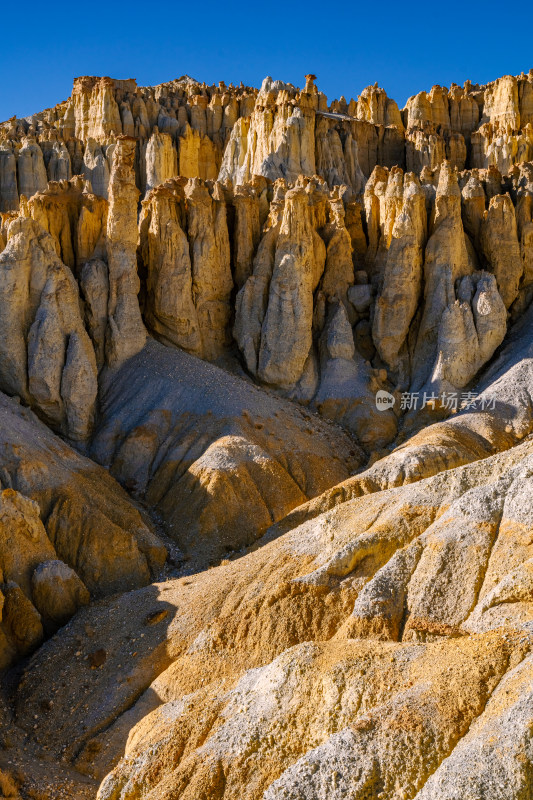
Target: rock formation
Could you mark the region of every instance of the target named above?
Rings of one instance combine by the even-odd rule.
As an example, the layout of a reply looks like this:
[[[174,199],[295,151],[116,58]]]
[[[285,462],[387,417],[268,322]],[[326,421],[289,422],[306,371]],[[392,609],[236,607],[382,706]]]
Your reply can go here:
[[[119,137],[113,155],[113,165],[109,186],[109,210],[106,237],[106,244],[109,274],[108,327],[106,334],[106,362],[113,366],[121,363],[142,348],[146,340],[146,335],[139,308],[137,297],[139,290],[136,256],[137,236],[137,204],[138,192],[134,183],[133,165],[135,142],[133,138]]]
[[[8,393],[17,395],[37,410],[50,425],[74,441],[83,442],[87,440],[92,428],[97,391],[95,355],[80,314],[77,284],[70,270],[58,258],[52,237],[35,221],[22,217],[14,220],[8,228],[9,241],[0,256],[0,351],[1,355],[0,388]]]
[[[0,673],[0,794],[15,798],[71,796],[85,800],[288,800],[345,798],[395,800],[525,800],[533,792],[531,715],[533,588],[530,487],[533,461],[533,82],[533,72],[483,85],[436,86],[409,99],[403,110],[376,83],[356,98],[328,101],[309,73],[302,88],[267,77],[260,88],[200,84],[187,75],[156,87],[138,87],[134,79],[77,78],[70,98],[49,110],[0,124]]]

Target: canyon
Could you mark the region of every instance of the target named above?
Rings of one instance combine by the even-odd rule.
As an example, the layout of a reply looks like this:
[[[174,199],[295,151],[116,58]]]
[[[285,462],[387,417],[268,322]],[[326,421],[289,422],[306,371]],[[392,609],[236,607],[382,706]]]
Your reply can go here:
[[[0,796],[22,800],[347,800],[528,800],[533,794],[533,384],[533,75],[533,70],[484,85],[436,86],[409,99],[402,110],[376,83],[354,99],[328,101],[310,73],[302,89],[267,76],[259,88],[198,82],[186,75],[153,88],[107,77],[76,77],[70,99],[33,115],[0,124]]]

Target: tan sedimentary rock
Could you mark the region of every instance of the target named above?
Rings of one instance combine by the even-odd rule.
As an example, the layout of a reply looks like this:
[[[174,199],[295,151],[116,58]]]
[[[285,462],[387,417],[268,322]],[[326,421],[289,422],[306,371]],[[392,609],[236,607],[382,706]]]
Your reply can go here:
[[[301,178],[298,185],[287,192],[281,180],[276,183],[270,218],[257,252],[252,273],[237,296],[234,334],[241,349],[248,369],[263,382],[312,404],[322,415],[340,422],[368,447],[381,446],[395,435],[396,425],[393,415],[375,413],[374,393],[382,387],[355,348],[351,325],[358,313],[367,315],[372,299],[371,286],[354,286],[352,240],[345,223],[345,207],[337,191],[327,192],[322,184]]]
[[[144,156],[144,163],[146,176],[145,185],[146,192],[150,190],[156,186],[177,175],[178,171],[177,153],[173,145],[171,136],[167,133],[160,133],[157,127],[155,127],[150,138],[146,144]]]
[[[100,142],[104,142],[111,133],[118,135],[122,133],[122,125],[120,111],[113,90],[116,82],[109,78],[80,77],[75,79],[71,98],[69,102],[73,112],[74,122],[74,135],[85,140],[91,137]]]
[[[108,472],[75,451],[56,436],[28,410],[1,394],[0,401],[3,458],[1,482],[6,491],[3,496],[4,518],[10,538],[19,536],[14,520],[24,517],[19,534],[33,538],[23,547],[10,548],[7,565],[20,562],[22,571],[24,563],[29,562],[34,568],[39,563],[59,558],[75,571],[93,595],[99,596],[142,585],[149,581],[151,570],[158,570],[166,558],[166,550],[147,521]],[[40,512],[49,542],[44,540],[42,526],[35,516]],[[27,587],[28,572],[20,579],[22,588]]]
[[[364,264],[367,247],[367,241],[363,226],[363,216],[364,212],[361,200],[350,200],[345,198],[345,224],[350,236],[354,263],[354,267],[358,269]]]
[[[231,311],[229,302],[233,284],[230,261],[230,247],[227,222],[226,205],[220,184],[215,183],[211,195],[206,186],[197,179],[191,179],[186,186],[187,210],[187,224],[193,284],[193,293],[202,345],[202,355],[210,361],[221,354],[228,342],[229,332],[228,327]]]
[[[8,487],[0,493],[0,593],[4,599],[3,615],[0,602],[0,664],[3,669],[18,656],[25,654],[39,644],[43,637],[42,623],[52,622],[63,625],[73,615],[81,603],[89,603],[89,594],[74,571],[61,562],[55,561],[56,552],[40,519],[38,504]],[[71,603],[66,602],[66,596],[61,587],[58,573],[55,580],[47,580],[45,585],[36,575],[42,576],[44,566],[50,564],[62,564],[64,576],[72,589],[76,586],[76,592],[71,591]],[[58,613],[47,613],[55,606]]]
[[[252,273],[253,260],[260,240],[260,212],[259,197],[253,187],[247,187],[237,186],[234,194],[235,216],[235,224],[233,236],[234,246],[234,277],[236,288],[240,289]]]
[[[517,231],[520,241],[520,251],[524,269],[519,297],[516,304],[521,307],[522,301],[526,306],[530,297],[533,278],[533,174],[530,164],[524,164],[519,171],[516,209]]]
[[[423,91],[408,99],[404,112],[406,116],[406,126],[408,130],[415,127],[421,126],[425,123],[429,122],[433,122],[433,111],[430,98],[426,92]]]
[[[398,106],[395,101],[387,97],[387,93],[376,85],[372,86],[366,87],[358,97],[356,109],[356,116],[375,125],[393,125],[403,130],[403,124]]]
[[[19,202],[16,167],[16,159],[11,146],[6,143],[0,142],[0,211],[4,212],[12,210],[18,210]]]
[[[414,388],[418,389],[425,383],[437,355],[437,345],[439,326],[442,315],[447,307],[456,301],[455,289],[456,281],[473,272],[474,264],[467,248],[461,217],[461,194],[457,181],[456,173],[445,163],[441,168],[435,203],[435,216],[432,233],[426,245],[424,271],[424,309],[421,320],[413,359],[412,380]]]
[[[334,192],[330,197],[328,212],[329,216],[329,223],[321,229],[326,246],[326,261],[323,275],[320,282],[320,291],[327,301],[339,300],[346,302],[348,288],[354,283],[354,275],[352,251],[352,239],[346,226],[345,209],[342,201]]]
[[[77,275],[86,259],[102,257],[105,253],[105,240],[107,217],[107,204],[105,200],[89,191],[82,178],[78,177],[66,182],[50,182],[44,191],[34,194],[23,209],[23,213],[28,215],[53,237],[58,257]]]
[[[515,76],[504,76],[488,86],[484,93],[484,104],[483,109],[485,118],[491,123],[505,127],[509,126],[512,130],[516,130],[520,129],[520,112],[519,105],[518,82]]]
[[[313,404],[323,416],[336,421],[355,434],[358,440],[370,451],[379,449],[389,443],[395,436],[397,428],[396,417],[391,409],[383,411],[376,409],[375,396],[377,391],[385,387],[384,382],[377,377],[355,348],[353,333],[343,303],[333,304],[320,343],[320,353],[321,357],[320,380]]]
[[[4,581],[14,581],[30,600],[32,596],[31,579],[34,570],[41,563],[55,557],[55,551],[48,538],[40,518],[38,504],[7,487],[0,494],[0,529],[1,533],[0,550],[0,568]]]
[[[376,183],[375,190],[379,198],[379,239],[373,265],[369,271],[373,285],[379,288],[381,287],[389,248],[392,240],[393,230],[395,221],[401,210],[403,202],[403,186],[404,178],[403,171],[397,167],[393,167],[386,176],[386,184],[380,181]],[[367,252],[367,265],[370,266],[370,252]]]
[[[32,574],[32,600],[46,625],[52,630],[66,623],[76,612],[80,607],[88,604],[90,599],[89,592],[74,570],[60,560],[42,561]]]
[[[0,301],[3,309],[0,331],[0,345],[2,356],[0,375],[3,390],[18,395],[35,408],[53,426],[74,441],[84,442],[91,432],[97,391],[96,368],[94,352],[81,317],[77,284],[71,272],[57,257],[52,237],[31,219],[17,218],[9,226],[9,243],[0,255]]]
[[[449,89],[438,86],[410,98],[402,112],[378,85],[364,89],[357,101],[335,100],[328,106],[326,97],[308,79],[303,90],[267,77],[260,92],[249,87],[205,86],[185,76],[156,87],[138,87],[134,80],[117,80],[106,77],[83,77],[75,80],[71,99],[24,120],[11,119],[0,126],[4,146],[16,155],[26,138],[42,153],[49,179],[67,179],[81,170],[79,165],[85,157],[85,175],[91,178],[94,192],[106,196],[106,155],[112,141],[119,133],[138,137],[141,161],[150,138],[158,133],[170,136],[168,156],[173,163],[177,155],[179,174],[189,177],[232,179],[238,185],[258,174],[295,180],[298,174],[319,173],[331,186],[347,183],[358,192],[376,164],[402,167],[419,173],[424,166],[437,167],[446,159],[458,168],[497,165],[503,172],[533,157],[533,97],[531,77],[523,74],[517,77],[507,76],[485,86],[473,86],[467,81],[462,89],[453,83]],[[17,207],[16,193],[0,184],[0,200],[6,210]],[[145,169],[138,170],[139,189],[146,190]]]
[[[434,132],[430,125],[429,130],[425,130],[417,128],[409,130],[406,134],[406,168],[410,171],[420,172],[425,166],[432,170],[441,165],[445,158],[445,142],[442,136]]]
[[[499,291],[507,308],[512,304],[518,293],[518,289],[523,270],[523,265],[520,255],[520,247],[517,234],[515,211],[510,196],[508,194],[492,196],[482,224],[480,237],[482,250],[491,270],[495,275]]]
[[[372,331],[373,339],[382,359],[393,369],[397,367],[399,354],[404,344],[419,301],[422,288],[422,276],[424,251],[427,235],[427,221],[425,197],[415,176],[407,172],[404,181],[403,203],[400,212],[395,218],[383,279],[383,288],[376,302]]]
[[[137,270],[137,203],[139,192],[135,185],[134,170],[135,139],[119,136],[113,154],[113,168],[111,174],[109,188],[109,211],[107,221],[106,244],[109,278],[108,322],[105,351],[107,363],[114,366],[121,363],[142,348],[146,340],[146,333],[141,316],[138,299],[140,285]]]
[[[38,144],[30,139],[26,139],[23,144],[17,155],[17,179],[19,195],[23,195],[28,198],[32,196],[35,192],[45,189],[47,184],[47,176],[41,149]]]
[[[400,212],[403,201],[403,169],[394,166],[391,170],[378,166],[373,171],[365,187],[364,198],[364,206],[367,226],[368,246],[365,256],[366,268],[369,273],[372,284],[377,288],[381,287],[388,251],[391,241],[394,224],[396,217]]]
[[[515,133],[510,125],[506,127],[488,122],[480,125],[479,129],[473,132],[471,136],[472,146],[471,162],[473,167],[485,168],[494,166],[504,173],[508,172],[514,164],[530,160],[533,156],[533,130],[531,123],[527,124],[521,132]]]
[[[9,666],[17,657],[28,656],[43,642],[44,632],[40,616],[30,600],[16,583],[12,581],[7,581],[0,591],[0,603],[2,614],[0,633],[0,663],[3,669]]]
[[[21,398],[21,405],[0,395],[0,530],[0,669],[35,650],[46,636],[76,616],[10,677],[2,720],[0,762],[21,760],[32,782],[17,777],[23,797],[38,790],[54,797],[64,768],[71,796],[111,798],[267,798],[451,800],[453,796],[521,800],[530,790],[532,562],[530,501],[532,460],[533,181],[531,171],[533,73],[486,86],[438,87],[411,100],[402,114],[378,87],[328,105],[308,74],[304,90],[268,80],[259,94],[244,87],[208,86],[185,77],[157,87],[138,87],[131,81],[82,80],[72,100],[36,116],[1,124],[0,203],[0,387]],[[406,414],[399,397],[405,391],[479,396],[477,403],[429,426],[423,413]],[[12,164],[29,145],[40,148],[47,174],[61,179],[20,202]],[[140,508],[148,509],[171,540],[172,564],[160,572],[165,552]],[[52,433],[25,407],[92,454],[84,459]],[[84,152],[94,191],[68,172],[83,172]],[[111,158],[115,157],[109,204],[102,198]],[[376,392],[389,392],[393,408],[376,408]],[[138,189],[158,183],[148,192],[138,221]],[[159,183],[177,164],[183,175]],[[162,341],[145,340],[141,311],[149,331]],[[221,361],[225,371],[194,357]],[[82,609],[90,594],[102,600]]]
[[[254,260],[252,273],[238,293],[235,302],[235,317],[234,336],[241,350],[246,367],[253,375],[257,375],[259,350],[261,343],[261,333],[268,302],[270,285],[274,267],[276,248],[283,213],[286,185],[280,180],[274,184],[274,196],[270,205],[269,216]]]
[[[450,133],[446,140],[446,159],[455,167],[460,170],[464,169],[467,161],[467,147],[463,136],[459,133]]]
[[[471,238],[475,246],[479,247],[481,227],[486,208],[486,196],[484,187],[479,177],[478,172],[472,171],[466,184],[462,189],[462,218],[465,231]]]
[[[175,182],[152,191],[143,203],[140,225],[141,251],[147,272],[146,286],[147,296],[145,315],[150,328],[160,336],[194,354],[202,355],[202,342],[197,313],[193,297],[193,277],[187,230],[187,217],[183,183]]]
[[[445,421],[427,426],[398,446],[390,453],[361,473],[292,512],[279,526],[278,534],[308,520],[338,504],[362,495],[417,481],[474,461],[486,459],[494,454],[514,447],[533,431],[533,420],[529,399],[533,378],[532,363],[529,355],[529,332],[533,311],[530,307],[517,325],[508,344],[503,346],[500,355],[473,389],[478,395],[475,407],[465,408]]]
[[[487,273],[477,272],[461,279],[457,293],[459,298],[444,310],[439,327],[437,347],[437,360],[430,378],[431,385],[443,389],[462,388],[468,384],[480,369],[492,356],[503,340],[506,332],[506,310],[494,277]]]
[[[262,328],[260,348],[258,354],[258,376],[263,382],[291,389],[302,375],[312,342],[313,293],[321,277],[325,266],[326,250],[324,243],[312,226],[308,208],[308,195],[302,186],[288,191],[285,197],[285,204],[276,246],[274,267],[269,292],[269,300]]]
[[[297,98],[294,87],[266,77],[257,98],[254,109],[249,121],[241,120],[234,129],[223,159],[219,176],[220,180],[231,179],[237,184],[250,180],[253,175],[263,175],[272,180],[282,177],[288,180],[296,180],[299,174],[310,175],[315,174],[315,112],[317,105],[317,95],[303,93]]]
[[[194,129],[187,123],[183,134],[179,140],[179,175],[188,178],[198,177],[207,180],[216,180],[218,173],[218,164],[219,160],[216,156],[216,152],[213,143],[207,135],[202,135],[200,131]]]
[[[227,552],[253,543],[271,523],[308,497],[347,476],[349,462],[361,463],[361,452],[341,429],[333,429],[317,416],[303,415],[297,408],[271,394],[260,394],[255,387],[179,350],[151,340],[142,351],[113,373],[102,377],[104,401],[101,408],[101,424],[92,446],[92,457],[109,467],[112,475],[157,510],[167,530],[194,565],[201,569],[225,556]],[[279,435],[279,415],[285,419],[283,436]],[[117,434],[120,430],[120,444],[117,448]]]
[[[91,187],[96,194],[108,199],[108,192],[110,173],[109,165],[105,154],[102,149],[94,139],[89,138],[85,149],[83,161],[83,173],[85,178],[90,181]]]
[[[225,200],[219,183],[210,188],[198,179],[187,182],[181,180],[168,182],[150,193],[143,203],[140,225],[141,254],[146,272],[146,317],[150,328],[163,338],[201,357],[213,360],[222,354],[229,343],[230,296],[233,286],[230,259],[230,244]],[[240,200],[235,200],[236,216],[233,254],[236,276],[253,256],[253,247],[259,236],[259,199],[251,187],[249,197],[254,210],[249,217],[246,209],[239,206]],[[249,195],[237,192],[238,196],[246,203]]]
[[[357,193],[362,192],[365,184],[365,178],[359,162],[359,144],[351,129],[347,131],[341,140],[336,121],[322,116],[317,116],[315,127],[315,165],[317,174],[324,177],[330,187],[338,185],[345,185],[350,187]]]
[[[54,142],[52,150],[47,163],[47,173],[49,181],[54,181],[69,180],[72,176],[71,158],[67,147],[64,142]]]
[[[386,188],[388,177],[388,171],[381,167],[375,167],[365,187],[364,198],[364,210],[366,222],[368,243],[368,248],[366,254],[366,261],[370,266],[375,260],[381,234],[380,219],[380,199],[384,194]]]
[[[468,90],[467,84],[462,88],[452,83],[448,95],[449,110],[451,130],[461,132],[467,141],[469,141],[471,132],[478,126],[480,111],[478,103],[474,94]]]
[[[100,259],[96,258],[85,262],[79,276],[80,293],[85,303],[84,314],[85,325],[94,347],[96,362],[98,369],[105,364],[105,350],[108,314],[109,286],[109,276],[107,263]]]
[[[452,766],[465,787],[483,778],[485,788],[497,787],[502,772],[521,789],[528,786],[518,755],[529,724],[531,639],[527,627],[532,604],[526,574],[518,576],[512,554],[522,536],[524,473],[531,463],[531,442],[521,447],[420,482],[344,502],[251,553],[198,576],[170,581],[163,587],[113,599],[102,608],[95,608],[32,662],[18,691],[18,710],[22,724],[32,726],[34,709],[60,679],[66,686],[37,733],[40,741],[53,741],[53,752],[63,749],[103,778],[98,797],[107,799],[127,785],[147,787],[170,799],[177,786],[191,798],[204,790],[221,799],[227,789],[248,798],[300,796],[311,787],[315,798],[329,798],[332,787],[361,800],[377,786],[391,800],[399,787],[445,798],[432,776],[439,773],[450,783]],[[97,637],[80,645],[84,657],[98,646],[109,655],[89,687],[74,680],[77,667],[65,656],[88,621]],[[128,670],[129,682],[115,680],[135,637],[137,660]],[[97,711],[82,734],[79,721],[89,695]],[[101,734],[101,723],[115,708],[129,709]],[[489,764],[468,756],[483,747],[492,754]],[[250,754],[259,753],[262,767],[249,774]],[[221,784],[217,764],[224,763],[225,779]],[[510,749],[503,751],[496,746],[503,736]],[[520,553],[528,561],[530,545]],[[198,686],[200,664],[204,683]]]

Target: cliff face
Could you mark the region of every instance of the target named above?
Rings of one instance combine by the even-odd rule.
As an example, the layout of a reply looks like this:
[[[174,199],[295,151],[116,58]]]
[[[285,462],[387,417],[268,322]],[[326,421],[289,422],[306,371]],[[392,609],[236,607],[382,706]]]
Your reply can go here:
[[[533,421],[533,72],[482,86],[436,87],[410,98],[403,110],[377,85],[329,104],[309,74],[302,90],[267,77],[260,88],[200,84],[186,76],[158,87],[138,87],[133,79],[76,78],[71,98],[50,110],[0,125],[0,668],[10,670],[10,697],[0,697],[0,758],[0,790],[14,797],[55,796],[64,777],[71,796],[95,800],[276,798],[418,800],[523,800],[532,793],[531,684],[532,573],[530,487]]]
[[[529,75],[507,76],[485,86],[471,85],[432,88],[409,99],[403,110],[378,87],[367,87],[356,100],[336,100],[330,103],[314,84],[315,76],[307,76],[303,91],[268,76],[259,91],[249,87],[199,84],[187,76],[156,87],[137,87],[135,80],[85,77],[75,79],[71,98],[57,106],[24,119],[14,118],[0,125],[0,211],[17,209],[20,195],[27,197],[46,188],[46,180],[62,180],[81,173],[90,181],[94,192],[106,197],[114,142],[119,135],[136,137],[136,182],[143,193],[177,174],[190,178],[230,180],[235,184],[245,184],[255,176],[293,181],[301,174],[309,177],[316,173],[325,178],[329,186],[347,184],[358,193],[376,165],[399,166],[419,175],[425,166],[435,170],[445,159],[460,170],[496,168],[506,174],[516,164],[533,160],[533,76]]]

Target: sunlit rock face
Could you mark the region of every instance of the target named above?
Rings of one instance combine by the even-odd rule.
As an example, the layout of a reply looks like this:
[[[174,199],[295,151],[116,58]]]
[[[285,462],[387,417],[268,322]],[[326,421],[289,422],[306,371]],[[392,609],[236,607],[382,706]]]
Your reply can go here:
[[[71,98],[46,111],[0,123],[0,672],[5,685],[0,722],[0,793],[13,798],[70,796],[87,800],[341,800],[526,800],[533,792],[531,717],[533,598],[531,482],[533,471],[533,77],[532,72],[482,85],[436,86],[409,99],[403,110],[377,84],[328,103],[315,75],[307,74],[301,88],[267,76],[260,88],[202,84],[187,76],[153,87],[139,87],[133,79],[76,78]]]

